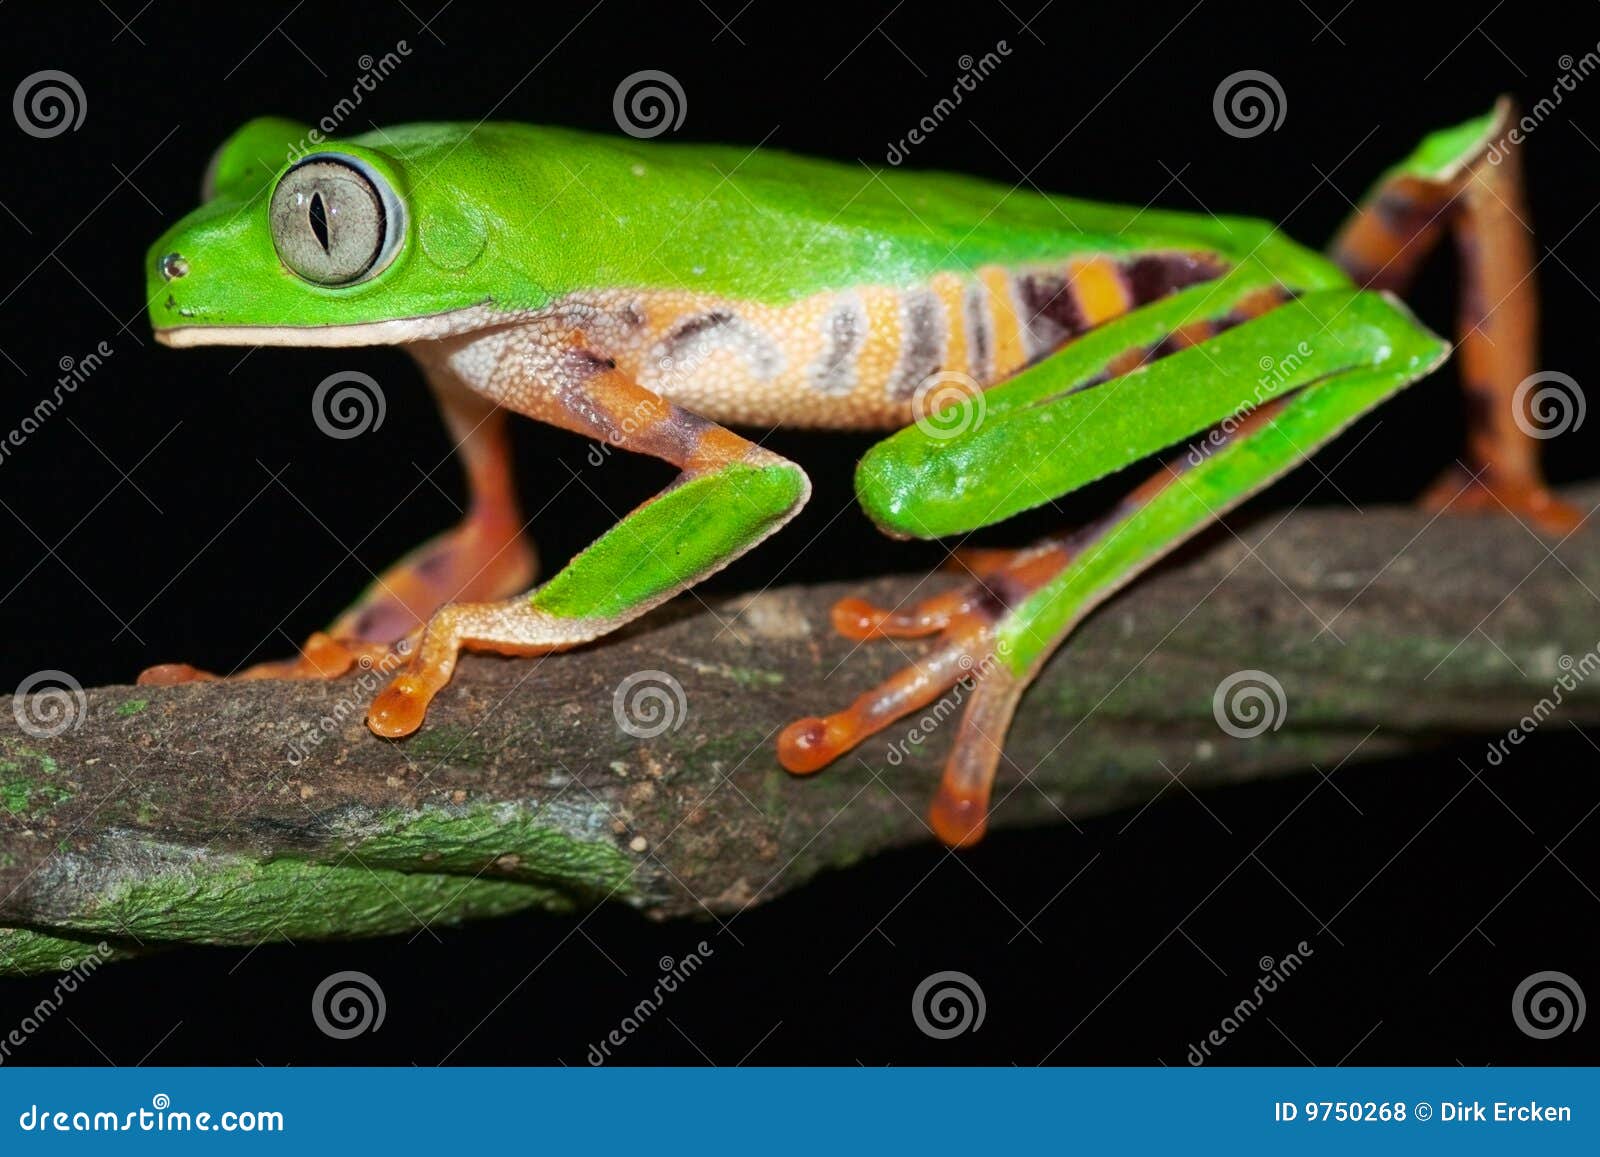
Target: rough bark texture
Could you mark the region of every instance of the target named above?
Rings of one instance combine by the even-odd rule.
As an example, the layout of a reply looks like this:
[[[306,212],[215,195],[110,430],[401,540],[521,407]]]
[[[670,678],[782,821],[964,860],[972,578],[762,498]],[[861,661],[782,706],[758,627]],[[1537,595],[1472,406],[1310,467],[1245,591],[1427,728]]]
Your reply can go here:
[[[772,736],[789,718],[841,706],[920,649],[879,643],[854,648],[830,633],[826,610],[846,588],[821,585],[670,608],[620,638],[543,662],[469,658],[417,737],[397,744],[372,738],[360,718],[380,672],[332,683],[244,683],[90,690],[60,735],[39,738],[8,717],[0,722],[0,969],[19,972],[61,967],[106,943],[113,952],[142,952],[171,942],[254,943],[265,939],[353,937],[540,906],[556,910],[612,899],[667,917],[740,909],[892,846],[931,838],[921,818],[954,723],[935,726],[919,745],[897,726],[820,775],[801,780],[777,767]],[[992,825],[1055,823],[1147,799],[1179,772],[1194,789],[1413,748],[1455,735],[1503,733],[1545,700],[1579,723],[1600,721],[1600,678],[1584,681],[1600,631],[1600,537],[1586,527],[1556,551],[1510,519],[1441,517],[1403,508],[1267,514],[1236,537],[1221,531],[1104,607],[1057,654],[1025,701],[1011,738]],[[1282,725],[1255,738],[1231,738],[1213,718],[1213,692],[1231,672],[1269,671],[1286,693]],[[620,730],[612,708],[617,686],[636,672],[665,672],[682,684],[685,707],[677,727],[643,740]],[[945,587],[953,578],[881,580],[871,593],[884,602]],[[47,715],[47,703],[20,701],[18,720]],[[1600,487],[1571,495],[1591,507]]]

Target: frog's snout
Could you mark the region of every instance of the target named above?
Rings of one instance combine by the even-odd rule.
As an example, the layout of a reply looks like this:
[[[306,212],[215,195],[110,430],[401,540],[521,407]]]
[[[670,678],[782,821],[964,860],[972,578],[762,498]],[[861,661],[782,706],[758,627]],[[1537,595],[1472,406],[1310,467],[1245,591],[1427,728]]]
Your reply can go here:
[[[164,280],[169,282],[185,276],[189,270],[188,261],[177,252],[170,252],[160,257],[157,263],[158,270]]]

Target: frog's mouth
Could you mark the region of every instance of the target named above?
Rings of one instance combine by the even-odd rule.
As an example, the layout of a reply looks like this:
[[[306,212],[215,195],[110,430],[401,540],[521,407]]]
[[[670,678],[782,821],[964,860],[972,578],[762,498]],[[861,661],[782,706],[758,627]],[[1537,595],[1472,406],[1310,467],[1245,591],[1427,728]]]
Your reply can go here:
[[[187,324],[153,327],[157,342],[175,349],[212,345],[308,347],[347,347],[377,345],[396,345],[437,339],[514,322],[520,317],[493,310],[486,303],[433,314],[369,322],[298,326],[266,325]]]

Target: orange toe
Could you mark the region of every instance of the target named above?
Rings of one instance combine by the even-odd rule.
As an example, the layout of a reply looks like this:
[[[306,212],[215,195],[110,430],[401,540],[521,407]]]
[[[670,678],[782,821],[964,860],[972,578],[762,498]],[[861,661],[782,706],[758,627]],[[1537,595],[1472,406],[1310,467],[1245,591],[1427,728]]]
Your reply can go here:
[[[424,720],[431,697],[419,683],[403,675],[392,682],[376,696],[369,708],[366,720],[369,730],[382,738],[400,738],[411,734],[419,728]]]
[[[135,680],[138,686],[169,686],[195,682],[217,681],[219,677],[213,674],[184,663],[168,663],[151,666],[142,671]]]
[[[857,739],[856,730],[848,721],[836,715],[827,718],[809,717],[798,720],[788,725],[779,736],[777,748],[780,764],[793,774],[810,774],[818,771],[847,751]]]
[[[970,608],[974,593],[967,591],[956,591],[930,597],[914,604],[906,610],[880,608],[858,597],[846,597],[836,602],[831,612],[832,625],[838,634],[855,642],[878,638],[923,638],[947,629],[955,619]]]
[[[858,597],[847,597],[839,600],[831,609],[831,620],[835,631],[843,637],[859,641],[871,638],[889,613]]]
[[[981,840],[986,830],[988,806],[987,790],[980,795],[973,793],[960,793],[943,783],[931,803],[928,817],[930,825],[940,840],[949,847],[958,848],[970,847]]]
[[[1564,537],[1575,531],[1584,520],[1585,514],[1581,509],[1560,499],[1543,487],[1535,487],[1512,495],[1509,501],[1503,494],[1500,499],[1516,514],[1524,515],[1548,536]]]

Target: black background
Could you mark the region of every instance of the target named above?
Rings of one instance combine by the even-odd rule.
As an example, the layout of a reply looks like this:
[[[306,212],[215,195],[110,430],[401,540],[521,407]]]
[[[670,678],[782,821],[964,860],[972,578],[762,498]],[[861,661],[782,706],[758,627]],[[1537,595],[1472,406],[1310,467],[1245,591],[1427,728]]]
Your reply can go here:
[[[448,463],[387,521],[394,499],[449,451],[418,373],[398,351],[166,350],[152,343],[142,311],[144,247],[192,203],[209,152],[240,121],[270,111],[314,121],[355,83],[361,58],[407,40],[412,55],[366,99],[352,126],[492,116],[610,130],[615,85],[641,68],[669,71],[688,94],[683,138],[766,144],[874,163],[951,88],[963,58],[1007,42],[1012,55],[914,155],[913,161],[1109,200],[1272,217],[1311,244],[1327,238],[1370,180],[1426,132],[1483,111],[1502,90],[1535,101],[1600,38],[1592,5],[1474,2],[1418,8],[1372,0],[1194,5],[1022,3],[827,7],[741,0],[518,6],[435,2],[216,6],[116,0],[0,9],[0,87],[47,67],[77,76],[89,99],[82,129],[42,141],[3,125],[0,428],[11,429],[54,384],[57,363],[109,341],[115,354],[59,415],[0,467],[0,686],[51,666],[90,684],[130,680],[143,665],[178,658],[216,669],[276,656],[341,609],[379,568],[454,519],[461,481]],[[959,862],[930,847],[886,856],[743,915],[729,925],[652,924],[618,909],[570,919],[531,916],[366,943],[183,951],[103,970],[13,1058],[21,1063],[580,1063],[654,983],[657,960],[711,942],[709,965],[617,1054],[621,1063],[1185,1063],[1185,1053],[1250,991],[1258,961],[1308,940],[1315,956],[1217,1055],[1218,1063],[1536,1063],[1596,1060],[1596,1029],[1532,1041],[1513,1025],[1510,993],[1528,973],[1559,968],[1599,995],[1596,746],[1562,723],[1475,784],[1456,757],[1480,766],[1483,745],[1338,771],[1336,792],[1310,776],[1193,797],[1175,790],[1147,810],[992,838]],[[1541,366],[1587,378],[1593,371],[1600,80],[1589,78],[1536,130],[1526,149],[1548,321]],[[771,444],[809,466],[819,491],[802,524],[718,578],[721,589],[873,573],[937,564],[939,550],[880,541],[858,516],[837,519],[861,439],[777,434]],[[1450,367],[1387,408],[1338,481],[1355,501],[1407,500],[1456,453],[1462,425]],[[591,474],[533,526],[548,565],[568,556],[666,477],[646,462]],[[318,435],[307,402],[315,382],[346,367],[376,375],[390,402],[382,431],[349,442]],[[388,997],[383,1030],[345,1043],[321,1035],[307,1009],[317,981],[342,968],[370,972]],[[908,1014],[917,981],[942,968],[969,972],[988,994],[983,1029],[947,1042],[923,1037]],[[1286,123],[1252,140],[1225,136],[1211,115],[1217,82],[1239,69],[1266,69],[1286,90]],[[516,443],[530,511],[585,453],[579,440],[523,422]],[[1452,261],[1443,255],[1412,296],[1422,316],[1448,332],[1453,309]],[[1556,479],[1591,477],[1600,421],[1550,444]],[[34,1004],[50,982],[0,982],[0,1029]],[[1263,501],[1293,502],[1311,482],[1291,479]],[[1002,528],[995,541],[1019,541],[1032,526]]]

